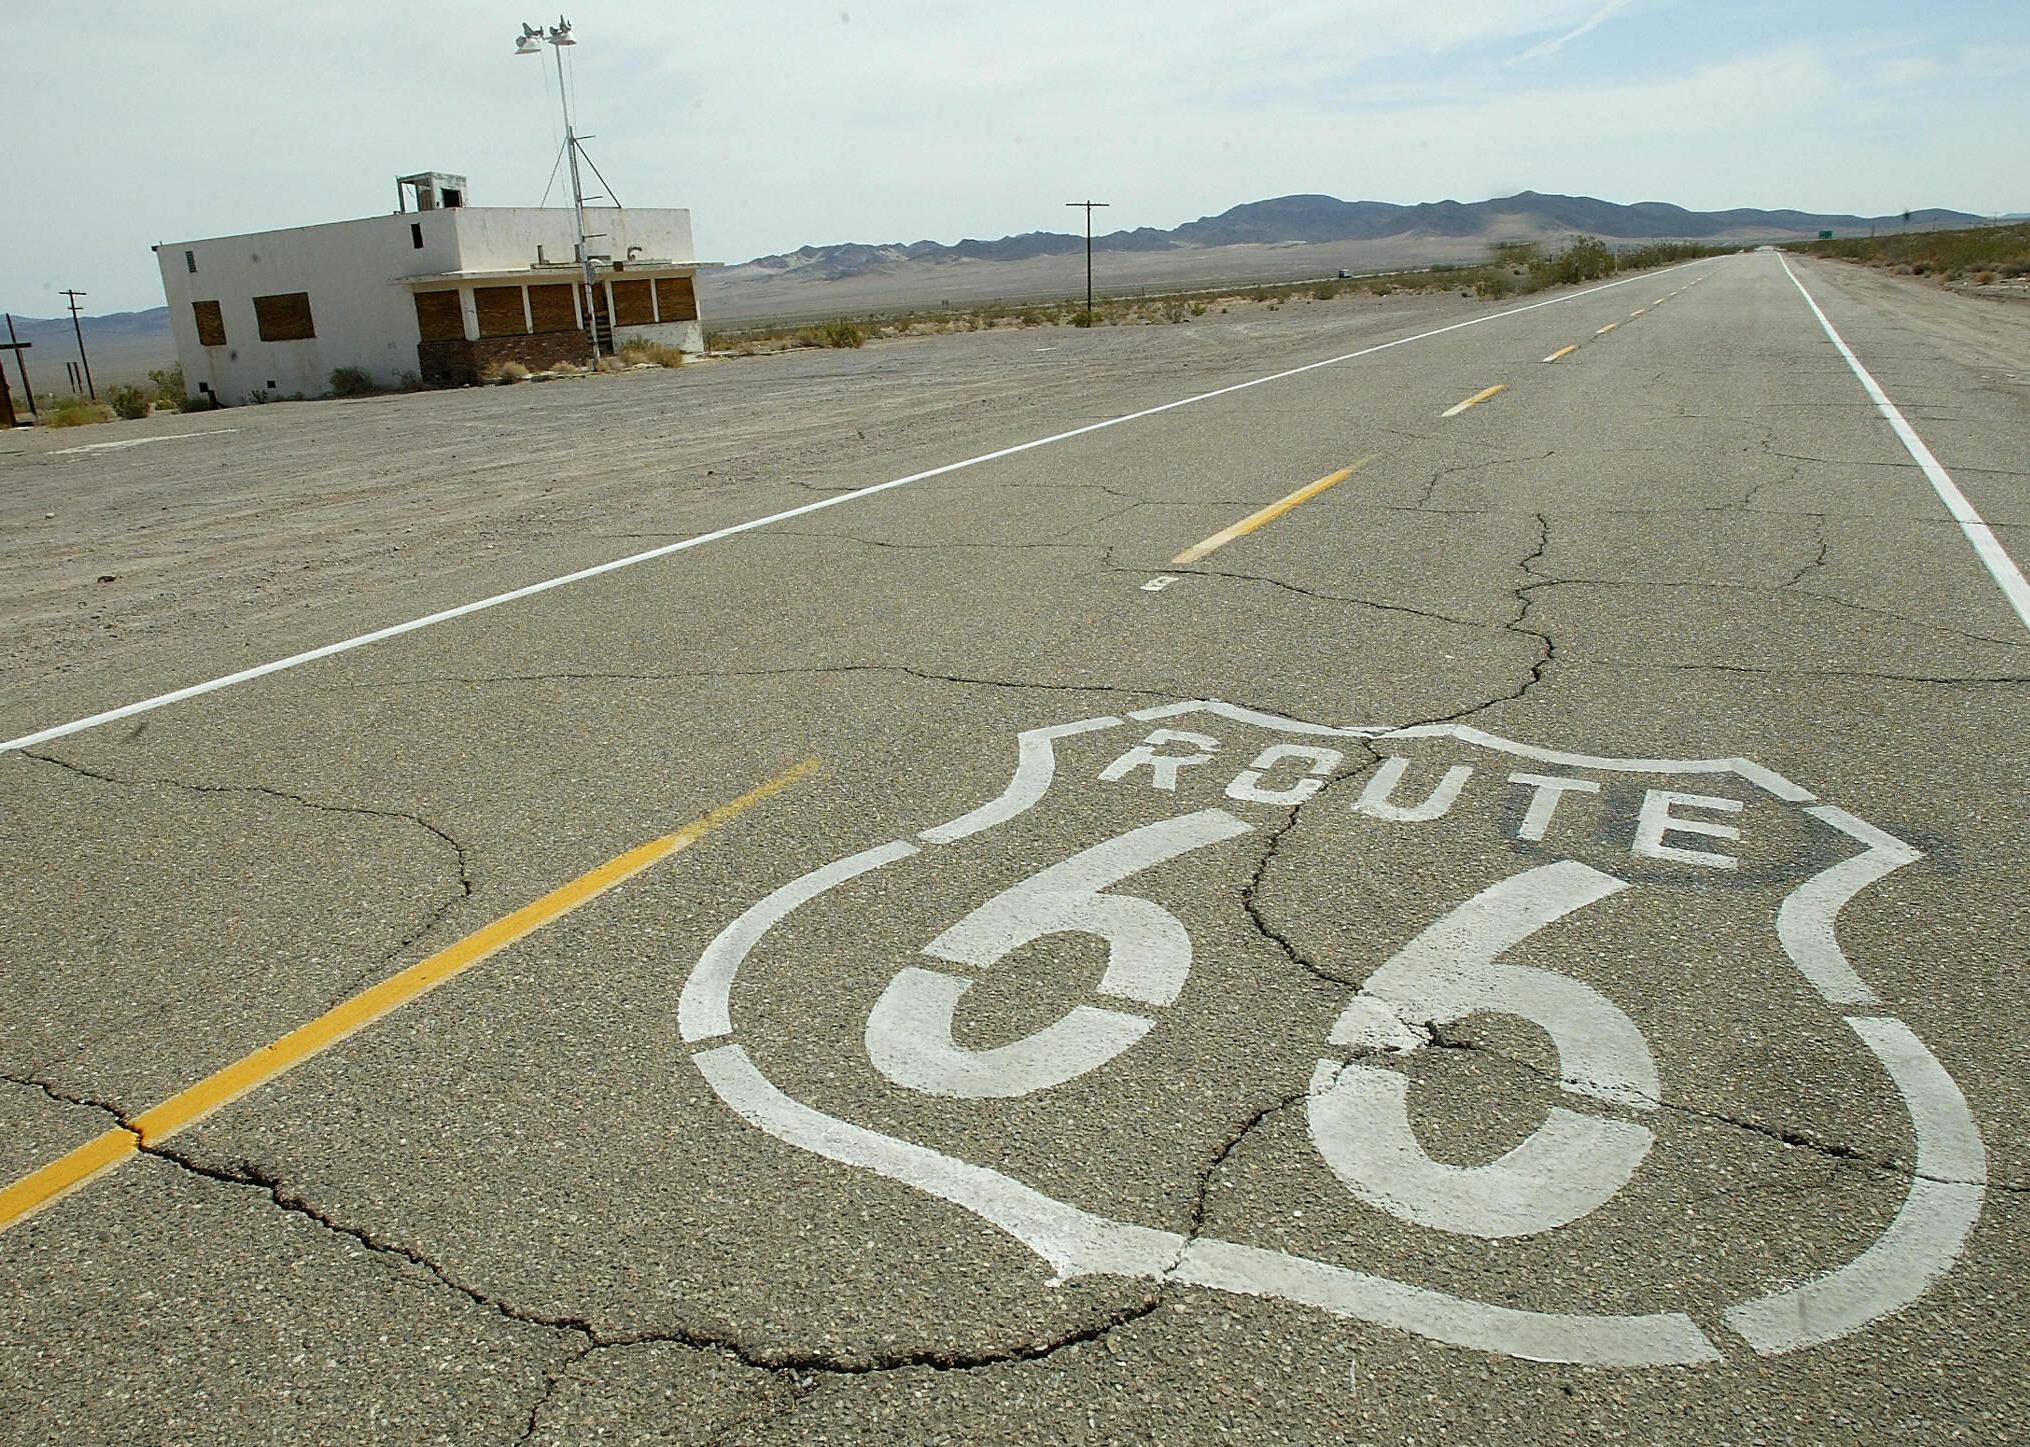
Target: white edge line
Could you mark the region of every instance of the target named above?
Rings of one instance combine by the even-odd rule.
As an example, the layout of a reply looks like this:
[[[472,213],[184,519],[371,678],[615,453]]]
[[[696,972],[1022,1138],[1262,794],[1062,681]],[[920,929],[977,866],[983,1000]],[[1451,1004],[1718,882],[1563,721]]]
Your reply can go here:
[[[1838,332],[1788,263],[1787,258],[1779,251],[1779,263],[1805,300],[1824,331],[1912,458],[1916,462],[2025,627],[2030,629],[2030,583],[1989,527]]]
[[[1480,324],[1571,301],[1660,273],[1644,273],[1565,295],[1461,321],[1300,366],[832,496],[447,609],[59,725],[0,742],[0,753],[23,749],[478,612],[879,493],[1127,423]],[[1699,263],[1686,261],[1670,271]]]

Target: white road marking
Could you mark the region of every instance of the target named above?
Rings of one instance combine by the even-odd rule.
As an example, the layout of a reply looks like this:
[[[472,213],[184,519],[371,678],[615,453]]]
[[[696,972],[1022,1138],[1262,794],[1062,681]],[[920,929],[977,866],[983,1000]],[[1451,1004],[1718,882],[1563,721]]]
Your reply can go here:
[[[1018,735],[1018,764],[1009,784],[999,797],[947,823],[921,831],[918,837],[929,844],[946,844],[996,826],[1027,811],[1046,794],[1055,776],[1054,739],[1120,726],[1122,720],[1111,715],[1071,723],[1030,729]]]
[[[30,747],[468,615],[880,493],[1228,395],[1493,321],[1572,301],[1638,280],[1630,278],[1468,319],[1011,446],[828,497],[443,610],[8,740],[0,743],[0,752]]]
[[[1159,575],[1140,585],[1142,591],[1159,592],[1180,580],[1179,575]]]
[[[1468,1167],[1432,1159],[1412,1129],[1408,1078],[1371,1059],[1424,1044],[1426,1030],[1481,1012],[1511,1015],[1538,1026],[1552,1039],[1562,1088],[1615,1103],[1652,1110],[1661,1093],[1654,1059],[1635,1022],[1590,984],[1552,970],[1499,963],[1499,956],[1561,918],[1629,887],[1626,881],[1567,859],[1528,870],[1490,885],[1430,925],[1370,977],[1330,1031],[1330,1043],[1367,1058],[1317,1060],[1307,1101],[1307,1127],[1315,1147],[1340,1181],[1363,1200],[1405,1221],[1491,1240],[1531,1235],[1565,1226],[1601,1207],[1627,1184],[1649,1152],[1654,1137],[1648,1127],[1555,1107],[1522,1142],[1492,1161]]]
[[[1243,1294],[1305,1303],[1343,1317],[1414,1332],[1442,1342],[1542,1361],[1634,1366],[1716,1361],[1720,1354],[1687,1315],[1675,1312],[1640,1315],[1578,1315],[1534,1311],[1467,1299],[1278,1252],[1113,1221],[1052,1198],[1001,1173],[819,1112],[783,1094],[755,1067],[742,1046],[731,1044],[699,1052],[692,1060],[722,1100],[744,1119],[771,1136],[842,1164],[870,1170],[962,1207],[1024,1244],[1051,1265],[1061,1281],[1092,1275],[1174,1279]]]
[[[64,456],[125,449],[155,443],[201,437],[238,433],[240,428],[222,428],[179,434],[173,434],[88,444],[53,450],[49,456]]]
[[[1856,974],[1837,942],[1833,923],[1846,904],[1863,889],[1894,870],[1923,857],[1921,852],[1842,809],[1821,805],[1803,811],[1869,846],[1867,851],[1827,868],[1790,893],[1778,908],[1777,933],[1787,955],[1826,1000],[1837,1005],[1876,1005],[1878,997]]]
[[[1142,1227],[1059,1201],[1007,1173],[834,1117],[782,1094],[723,1028],[736,969],[769,928],[838,885],[919,853],[911,844],[895,843],[832,863],[778,889],[735,919],[703,953],[683,991],[678,1023],[686,1041],[706,1041],[693,1060],[722,1100],[745,1120],[776,1138],[852,1168],[870,1170],[964,1208],[1029,1247],[1064,1279],[1100,1273],[1179,1281],[1298,1303],[1464,1346],[1536,1360],[1627,1366],[1690,1364],[1719,1359],[1714,1343],[1681,1311],[1622,1316],[1521,1310],[1259,1247]],[[1568,859],[1492,887],[1418,936],[1397,958],[1420,964],[1422,979],[1371,978],[1330,1033],[1332,1042],[1366,1065],[1362,1049],[1417,1048],[1430,1041],[1412,1025],[1489,1007],[1539,1023],[1558,1045],[1561,1088],[1641,1111],[1662,1104],[1647,1043],[1632,1052],[1602,1012],[1620,1009],[1579,982],[1534,966],[1502,966],[1491,957],[1538,926],[1626,886],[1613,876]],[[1911,1117],[1917,1142],[1916,1177],[1901,1209],[1874,1246],[1815,1280],[1737,1304],[1725,1318],[1759,1353],[1772,1354],[1845,1335],[1918,1300],[1955,1262],[1980,1211],[1986,1155],[1963,1094],[1924,1044],[1894,1018],[1848,1018],[1847,1023],[1885,1070]],[[1620,773],[1732,773],[1793,804],[1809,803],[1811,792],[1741,758],[1667,761],[1577,755],[1525,746],[1456,724],[1399,730],[1318,726],[1208,699],[1136,710],[1142,720],[1203,714],[1304,737],[1443,737],[1514,756]],[[1043,800],[1057,774],[1053,739],[1122,727],[1127,721],[1109,715],[1023,732],[1016,774],[998,799],[918,837],[964,837],[1017,817]],[[1840,863],[1805,881],[1791,913],[1803,926],[1838,909],[1862,887]],[[1815,815],[1872,848],[1890,837],[1827,805]],[[1311,1095],[1325,1095],[1351,1065],[1327,1059]],[[1093,893],[1069,905],[1073,915],[1118,897]]]
[[[782,918],[815,897],[858,876],[919,852],[918,846],[896,840],[833,862],[770,893],[744,912],[712,941],[683,987],[679,1001],[679,1030],[686,1044],[730,1034],[730,988],[739,966],[760,938]]]
[[[1882,416],[1924,474],[2025,627],[2030,629],[2030,583],[1989,527],[1835,328],[1779,251],[1779,262],[1814,314],[1822,328],[1860,382]]]
[[[1881,1062],[1911,1111],[1917,1159],[1905,1203],[1880,1237],[1848,1264],[1805,1284],[1726,1309],[1723,1319],[1760,1354],[1771,1355],[1836,1339],[1917,1300],[1952,1267],[1978,1217],[1984,1196],[1986,1154],[1963,1094],[1929,1049],[1899,1020],[1849,1016],[1847,1023]]]

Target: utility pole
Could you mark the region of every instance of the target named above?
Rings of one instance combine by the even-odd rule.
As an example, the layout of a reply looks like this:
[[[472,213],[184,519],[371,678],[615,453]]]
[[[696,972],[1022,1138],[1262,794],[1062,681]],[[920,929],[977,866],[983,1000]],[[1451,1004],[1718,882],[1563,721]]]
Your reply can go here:
[[[1111,204],[1087,200],[1082,202],[1065,203],[1068,207],[1083,208],[1085,212],[1086,224],[1086,308],[1087,324],[1091,323],[1094,305],[1092,271],[1092,211],[1097,208],[1106,208]]]
[[[3,349],[12,350],[30,414],[39,418],[39,413],[25,366],[24,352],[34,344],[20,343],[10,314],[6,314],[8,345]]]
[[[68,289],[60,293],[69,298],[69,308],[74,325],[86,389],[92,400],[96,400],[81,330],[79,298],[89,293]]]

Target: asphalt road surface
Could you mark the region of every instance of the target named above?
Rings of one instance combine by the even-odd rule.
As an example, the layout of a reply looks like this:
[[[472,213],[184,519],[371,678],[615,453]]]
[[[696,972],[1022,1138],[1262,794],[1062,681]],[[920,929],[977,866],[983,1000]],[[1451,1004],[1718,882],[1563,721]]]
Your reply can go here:
[[[0,952],[0,1439],[19,1442],[1992,1442],[2024,1438],[2030,1071],[2025,1049],[2030,313],[1760,252],[1495,305],[1454,297],[1308,305],[1155,328],[1001,332],[533,387],[258,409],[0,441],[6,677],[0,692]]]

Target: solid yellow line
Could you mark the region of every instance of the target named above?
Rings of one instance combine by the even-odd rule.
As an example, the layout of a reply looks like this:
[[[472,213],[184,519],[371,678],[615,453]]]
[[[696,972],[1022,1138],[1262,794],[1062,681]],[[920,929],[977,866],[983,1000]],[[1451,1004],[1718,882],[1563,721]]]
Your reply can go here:
[[[1577,344],[1570,344],[1558,350],[1541,360],[1546,363],[1552,363],[1578,350]]]
[[[133,1131],[117,1128],[108,1131],[0,1190],[0,1231],[84,1185],[138,1152],[139,1138]]]
[[[1620,323],[1610,323],[1598,330],[1595,335],[1603,335],[1617,328]]]
[[[130,1129],[114,1129],[0,1191],[0,1231],[123,1161],[145,1145],[153,1147],[530,934],[693,843],[721,825],[817,770],[821,764],[813,757],[668,835],[642,844],[401,971],[133,1118]]]
[[[1197,561],[1238,538],[1254,531],[1344,481],[1375,458],[1369,454],[1347,467],[1311,483],[1178,554],[1169,566],[1183,566]]]
[[[1454,405],[1441,414],[1444,418],[1454,416],[1476,405],[1481,404],[1507,389],[1507,384],[1495,384]]]

